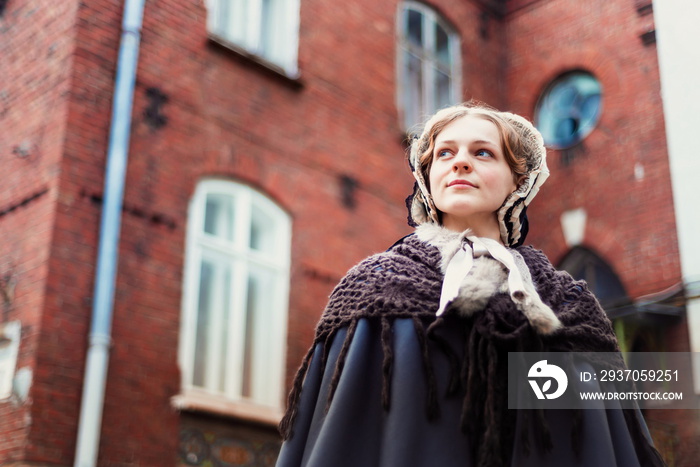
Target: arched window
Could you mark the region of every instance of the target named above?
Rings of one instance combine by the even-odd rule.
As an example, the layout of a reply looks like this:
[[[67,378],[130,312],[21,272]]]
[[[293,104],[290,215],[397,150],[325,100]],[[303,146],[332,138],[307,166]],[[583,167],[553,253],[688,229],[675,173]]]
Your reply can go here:
[[[442,17],[433,10],[422,3],[408,1],[401,3],[398,24],[399,37],[398,52],[398,105],[404,129],[410,130],[427,116],[433,113],[440,108],[453,104],[460,100],[460,50],[459,37]]]
[[[629,304],[630,300],[620,280],[617,275],[613,270],[605,261],[592,251],[583,247],[574,247],[560,263],[559,268],[567,271],[576,279],[581,279],[586,281],[590,289],[598,299],[603,307],[607,310],[612,307]]]
[[[185,392],[207,395],[230,401],[241,401],[278,409],[282,408],[290,259],[291,219],[281,208],[263,194],[243,184],[219,180],[205,180],[199,183],[189,206],[184,283],[180,357]]]

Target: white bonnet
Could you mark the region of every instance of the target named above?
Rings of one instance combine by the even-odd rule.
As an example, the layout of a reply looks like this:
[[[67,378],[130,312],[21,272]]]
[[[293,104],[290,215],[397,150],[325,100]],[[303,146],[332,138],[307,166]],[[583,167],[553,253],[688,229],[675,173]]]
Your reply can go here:
[[[427,121],[421,134],[412,141],[409,156],[409,162],[416,182],[413,193],[406,202],[409,212],[409,223],[414,226],[429,222],[440,224],[439,215],[428,188],[427,179],[428,175],[421,170],[420,157],[430,146],[437,133],[431,135],[433,127],[437,124],[445,126],[457,118],[470,114],[489,115],[506,123],[518,134],[521,145],[520,155],[525,156],[526,164],[526,171],[515,191],[509,195],[497,212],[501,239],[507,247],[516,247],[523,243],[528,230],[526,209],[550,174],[546,164],[546,152],[541,134],[528,120],[516,114],[497,111],[482,105],[472,103],[445,108],[439,111]]]

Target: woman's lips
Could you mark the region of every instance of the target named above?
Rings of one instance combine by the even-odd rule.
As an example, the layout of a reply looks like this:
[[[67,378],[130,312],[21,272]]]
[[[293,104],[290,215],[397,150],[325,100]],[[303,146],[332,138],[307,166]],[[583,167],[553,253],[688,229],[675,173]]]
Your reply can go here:
[[[459,179],[453,181],[448,184],[448,187],[455,187],[453,186],[460,187],[469,187],[476,188],[476,185],[466,180]]]

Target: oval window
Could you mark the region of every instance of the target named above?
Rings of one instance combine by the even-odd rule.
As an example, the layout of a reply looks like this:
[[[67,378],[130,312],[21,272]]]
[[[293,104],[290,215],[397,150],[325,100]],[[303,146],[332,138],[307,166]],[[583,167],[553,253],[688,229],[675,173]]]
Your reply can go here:
[[[585,72],[572,72],[561,76],[552,82],[546,89],[540,98],[536,111],[536,125],[542,134],[545,142],[549,146],[559,149],[570,147],[580,142],[590,133],[598,122],[601,110],[601,85],[595,77]]]

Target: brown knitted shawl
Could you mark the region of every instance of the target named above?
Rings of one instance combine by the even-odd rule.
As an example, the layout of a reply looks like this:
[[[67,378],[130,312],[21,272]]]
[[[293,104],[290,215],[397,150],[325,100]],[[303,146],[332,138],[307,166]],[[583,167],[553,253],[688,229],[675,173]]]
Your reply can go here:
[[[508,463],[515,437],[515,410],[507,410],[507,353],[544,351],[559,352],[615,352],[619,350],[610,320],[584,282],[575,280],[567,273],[555,270],[543,253],[528,246],[517,248],[531,271],[533,282],[542,300],[551,307],[563,324],[563,328],[548,336],[538,336],[507,294],[498,294],[493,296],[484,310],[467,319],[448,314],[436,318],[443,277],[439,267],[440,254],[437,248],[422,242],[414,235],[409,235],[383,253],[369,257],[350,270],[334,290],[317,327],[315,339],[296,376],[288,401],[287,411],[279,426],[284,439],[290,438],[304,378],[317,343],[323,343],[322,361],[325,366],[332,339],[341,327],[348,330],[335,366],[328,405],[332,400],[358,320],[367,319],[380,325],[383,353],[383,407],[390,410],[390,389],[393,360],[391,325],[396,318],[411,318],[422,350],[428,398],[426,402],[427,418],[439,417],[437,386],[430,357],[431,348],[438,348],[448,359],[452,368],[448,394],[464,393],[462,429],[472,437],[476,466],[504,465]],[[643,437],[637,419],[632,411],[626,410],[625,416],[643,465],[660,465],[655,451]],[[463,359],[440,335],[441,326],[462,325],[465,333]],[[534,411],[526,413],[540,429],[535,432],[536,443],[542,449],[549,449],[551,444],[543,413]],[[521,433],[524,446],[529,446],[528,433]],[[580,428],[575,422],[572,436],[575,440]]]

